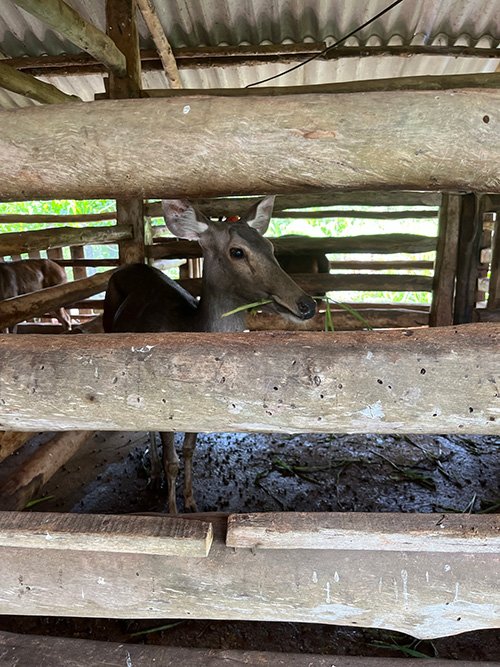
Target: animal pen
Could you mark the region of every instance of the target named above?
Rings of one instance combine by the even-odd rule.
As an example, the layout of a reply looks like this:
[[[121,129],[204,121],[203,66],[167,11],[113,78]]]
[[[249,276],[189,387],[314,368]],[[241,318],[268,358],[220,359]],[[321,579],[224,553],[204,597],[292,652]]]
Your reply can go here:
[[[0,223],[25,223],[27,230],[0,235],[0,257],[7,261],[45,256],[72,270],[74,280],[0,302],[0,329],[18,325],[18,335],[0,335],[0,461],[10,462],[35,432],[53,432],[0,486],[0,614],[99,618],[214,619],[305,622],[396,630],[424,639],[500,627],[500,524],[497,514],[322,512],[217,513],[174,516],[23,511],[60,467],[87,445],[95,431],[129,431],[500,435],[500,180],[498,176],[500,73],[480,70],[465,74],[376,78],[327,84],[247,88],[181,88],[182,68],[214,66],[214,58],[232,64],[303,58],[296,46],[169,48],[152,0],[136,0],[163,61],[169,87],[143,86],[141,68],[156,82],[161,66],[157,52],[140,51],[135,1],[106,0],[106,17],[77,15],[93,3],[9,0],[6,22],[21,8],[86,52],[0,60],[0,86],[37,102],[0,111],[0,200],[5,202],[63,198],[116,200],[115,211],[88,215],[0,215]],[[276,193],[275,217],[437,218],[437,236],[402,233],[326,238],[274,237],[275,255],[284,263],[338,253],[325,272],[300,267],[293,278],[310,295],[349,290],[431,293],[431,306],[356,303],[356,312],[323,304],[315,317],[296,325],[268,312],[250,312],[245,333],[189,333],[103,334],[96,319],[110,275],[121,263],[181,260],[180,283],[196,297],[200,292],[200,245],[169,238],[151,221],[161,216],[160,198],[187,198],[211,218],[241,215],[257,197]],[[80,664],[97,664],[88,656],[124,656],[124,646],[87,643],[76,650],[69,640],[0,633],[0,656],[35,650]],[[133,663],[206,664],[208,659],[268,660],[264,664],[302,664],[297,656],[217,654],[187,648],[129,647]],[[66,335],[44,315],[64,305],[79,317],[81,333]],[[88,100],[71,93],[64,74],[106,82]],[[86,246],[117,246],[116,258],[86,255]],[[435,253],[435,259],[391,259],[392,253]],[[499,58],[495,49],[473,48],[470,59]],[[335,666],[365,664],[334,657]],[[336,331],[324,331],[332,312]],[[358,259],[371,252],[386,259]]]

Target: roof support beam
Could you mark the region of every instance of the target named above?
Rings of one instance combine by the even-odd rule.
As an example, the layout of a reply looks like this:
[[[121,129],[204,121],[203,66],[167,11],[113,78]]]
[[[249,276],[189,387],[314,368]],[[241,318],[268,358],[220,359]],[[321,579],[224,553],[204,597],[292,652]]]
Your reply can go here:
[[[69,95],[63,92],[51,84],[39,80],[29,74],[17,70],[11,66],[0,61],[0,87],[37,101],[41,103],[52,104],[79,101],[78,97]]]
[[[137,0],[137,4],[140,10],[144,20],[150,32],[159,54],[165,74],[170,84],[170,88],[179,89],[183,88],[178,68],[174,54],[155,9],[154,3],[150,0]]]
[[[54,29],[65,36],[72,42],[96,58],[112,71],[124,76],[126,70],[125,56],[105,34],[94,26],[86,21],[71,7],[62,0],[20,0],[14,0],[16,4]]]

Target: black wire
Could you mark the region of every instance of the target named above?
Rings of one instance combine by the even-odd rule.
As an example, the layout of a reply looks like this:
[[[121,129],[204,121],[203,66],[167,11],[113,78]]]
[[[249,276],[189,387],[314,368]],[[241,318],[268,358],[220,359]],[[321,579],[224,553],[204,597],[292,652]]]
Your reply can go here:
[[[259,81],[247,85],[245,88],[249,88],[278,78],[295,70],[324,55],[333,49],[353,35],[367,26],[392,9],[404,0],[395,0],[395,1],[363,24],[352,31],[333,44],[327,47],[321,51],[302,62],[280,73]]]

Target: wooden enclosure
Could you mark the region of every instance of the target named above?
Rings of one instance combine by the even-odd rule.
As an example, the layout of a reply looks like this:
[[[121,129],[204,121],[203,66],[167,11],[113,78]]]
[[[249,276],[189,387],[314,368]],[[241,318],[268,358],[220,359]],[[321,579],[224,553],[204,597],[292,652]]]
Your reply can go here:
[[[498,177],[500,73],[395,78],[322,85],[240,89],[184,90],[174,56],[150,1],[139,2],[172,88],[143,90],[135,0],[106,2],[106,35],[61,0],[14,2],[91,54],[78,60],[65,54],[63,66],[107,73],[105,94],[98,91],[88,103],[35,76],[46,63],[0,63],[0,86],[37,101],[36,107],[0,111],[0,200],[113,198],[115,211],[89,215],[0,215],[0,223],[25,223],[26,231],[0,234],[0,258],[4,261],[45,256],[72,270],[74,281],[0,302],[0,329],[18,324],[23,336],[0,335],[0,461],[12,456],[37,431],[57,432],[0,489],[0,613],[125,618],[185,618],[309,622],[389,629],[429,638],[500,626],[500,522],[498,516],[362,514],[160,517],[20,514],[45,483],[97,430],[304,433],[439,433],[500,435],[500,181]],[[99,334],[103,292],[116,266],[132,262],[184,261],[178,281],[196,297],[201,292],[201,249],[197,243],[169,238],[151,219],[161,217],[161,198],[189,198],[210,218],[241,215],[257,197],[277,193],[274,216],[284,218],[435,219],[437,234],[382,233],[330,238],[284,237],[272,239],[278,261],[329,256],[326,270],[291,270],[298,284],[321,303],[316,317],[297,325],[260,310],[247,314],[248,332],[237,334]],[[321,301],[325,293],[342,291],[415,292],[431,294],[430,306],[383,302],[344,306]],[[84,334],[65,337],[46,315],[57,306],[73,307]],[[114,245],[116,258],[88,256],[86,247]],[[0,656],[19,643],[16,637],[0,632]],[[206,654],[190,653],[191,664],[206,664]],[[334,657],[335,665],[355,666],[357,661]],[[244,49],[221,58],[251,57]],[[58,656],[74,651],[61,643]],[[31,223],[43,223],[48,228],[31,230]],[[285,664],[303,664],[290,655]],[[283,664],[275,655],[267,664]]]

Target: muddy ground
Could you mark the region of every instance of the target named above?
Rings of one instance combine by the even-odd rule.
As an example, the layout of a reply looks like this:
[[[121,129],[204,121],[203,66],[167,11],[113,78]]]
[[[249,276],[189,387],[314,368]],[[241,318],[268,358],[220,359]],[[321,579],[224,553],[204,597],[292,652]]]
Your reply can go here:
[[[500,439],[494,437],[454,436],[306,435],[294,436],[247,434],[210,434],[200,436],[195,458],[195,494],[199,511],[365,511],[438,512],[499,511],[500,493]],[[151,620],[130,620],[0,617],[0,630],[120,641],[196,647],[268,650],[370,656],[405,657],[416,651],[426,655],[453,659],[500,660],[500,633],[493,631],[474,632],[433,641],[419,641],[398,633],[366,629],[294,623],[278,623]],[[148,433],[99,433],[53,478],[40,495],[53,497],[37,505],[38,510],[123,513],[165,510],[165,492],[154,490],[149,478]],[[9,463],[18,464],[34,445],[30,445]],[[132,634],[164,625],[166,629],[137,636]],[[4,466],[0,478],[8,473],[10,466]],[[182,496],[178,493],[179,506],[182,510]]]

